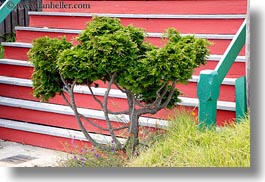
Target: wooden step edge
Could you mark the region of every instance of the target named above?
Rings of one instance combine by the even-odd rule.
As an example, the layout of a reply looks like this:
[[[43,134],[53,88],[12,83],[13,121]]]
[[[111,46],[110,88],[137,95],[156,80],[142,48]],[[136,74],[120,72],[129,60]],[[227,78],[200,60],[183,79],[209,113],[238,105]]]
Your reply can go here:
[[[7,84],[7,83],[12,84],[19,84],[22,86],[28,86],[28,87],[33,83],[30,83],[31,81],[24,79],[20,82],[20,80],[16,79],[11,79],[11,77],[6,78],[2,76],[0,76],[0,83]],[[223,110],[234,111],[235,111],[235,102],[222,101],[218,101],[217,105],[217,109]],[[180,103],[178,103],[178,105],[185,106],[198,107],[198,103],[199,103],[198,99],[196,98],[178,97],[183,101]],[[126,95],[119,90],[115,89],[111,89],[110,93],[110,97],[121,98],[126,98]],[[81,86],[76,86],[74,90],[76,92],[74,93],[90,94],[90,91],[84,86],[79,85]],[[93,91],[95,95],[102,96],[104,96],[106,89],[107,88],[92,88]],[[45,104],[47,103],[42,103]]]
[[[30,11],[28,12],[29,16],[35,15],[36,16],[62,16],[87,17],[91,17],[95,16],[104,17],[123,18],[138,18],[136,19],[143,18],[162,19],[242,19],[246,18],[246,14],[214,14],[216,15],[208,14],[120,14],[100,13],[79,13],[59,12],[40,12]]]
[[[35,133],[48,135],[66,138],[73,139],[73,138],[77,140],[88,141],[85,137],[83,133],[79,131],[68,129],[60,128],[56,127],[46,126],[38,124],[34,124],[30,123],[22,122],[6,119],[0,119],[0,127],[18,130],[23,131],[31,132]],[[90,133],[91,137],[97,142],[101,144],[111,144],[112,139],[110,136],[99,134]],[[122,138],[118,138],[119,141],[124,144],[126,140]]]
[[[62,105],[46,103],[33,101],[25,100],[21,99],[17,99],[5,97],[0,96],[0,105],[5,106],[12,107],[16,107],[25,109],[34,110],[45,112],[57,113],[58,114],[69,115],[73,116],[74,114],[70,107]],[[158,128],[163,128],[167,127],[168,123],[168,121],[167,120],[157,119],[145,117],[140,117],[139,120],[139,125],[144,126]],[[78,111],[85,116],[89,118],[96,119],[105,120],[104,114],[103,111],[91,109],[82,108],[78,108]],[[124,123],[128,123],[129,121],[129,116],[127,115],[115,115],[109,114],[109,117],[111,121],[115,122]]]
[[[16,29],[14,30],[23,31],[42,32],[58,33],[71,34],[79,34],[83,31],[82,30],[70,29],[50,28],[46,27],[41,28],[37,27],[22,27],[18,26],[14,28]],[[223,34],[181,34],[181,36],[192,35],[196,36],[194,37],[209,39],[227,39],[231,40],[233,39],[235,35]],[[163,33],[153,33],[147,32],[147,33],[146,37],[155,38],[160,38],[164,37]]]

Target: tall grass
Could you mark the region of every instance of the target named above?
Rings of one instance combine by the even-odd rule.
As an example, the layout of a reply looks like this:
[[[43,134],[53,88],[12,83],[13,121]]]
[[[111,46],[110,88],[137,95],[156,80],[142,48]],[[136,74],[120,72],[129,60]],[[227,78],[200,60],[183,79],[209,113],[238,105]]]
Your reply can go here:
[[[4,56],[4,46],[0,45],[0,58],[1,60]]]
[[[7,33],[0,35],[0,38],[3,39],[4,42],[15,42],[16,40],[16,34],[12,32],[13,33]],[[0,43],[0,59],[4,58],[4,46],[1,45],[1,41]]]
[[[129,167],[250,167],[250,120],[247,116],[240,124],[218,128],[218,130],[213,130],[199,131],[192,115],[188,114],[187,112],[181,111],[170,123],[166,136],[156,142],[148,149],[142,152],[137,158],[133,158],[127,165]]]

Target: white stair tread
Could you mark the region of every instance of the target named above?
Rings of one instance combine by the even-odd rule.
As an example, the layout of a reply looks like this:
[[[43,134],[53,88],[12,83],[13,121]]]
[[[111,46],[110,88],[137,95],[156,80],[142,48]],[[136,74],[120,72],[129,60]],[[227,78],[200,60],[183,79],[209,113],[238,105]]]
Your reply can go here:
[[[61,128],[36,124],[29,123],[25,122],[21,122],[10,120],[4,119],[0,119],[0,127],[12,129],[16,129],[17,130],[30,132],[48,135],[61,137],[73,139],[87,141],[87,140],[82,132],[74,130]],[[91,133],[91,137],[97,142],[103,144],[111,144],[112,138],[109,136],[99,134],[95,134]],[[125,143],[125,139],[119,138],[118,139],[123,143]]]

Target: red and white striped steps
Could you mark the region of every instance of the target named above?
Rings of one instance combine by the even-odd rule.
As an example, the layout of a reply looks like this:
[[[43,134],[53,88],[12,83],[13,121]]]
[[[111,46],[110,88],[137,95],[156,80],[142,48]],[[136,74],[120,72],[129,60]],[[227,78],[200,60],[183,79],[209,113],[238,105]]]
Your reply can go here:
[[[5,46],[5,53],[4,51],[5,58],[17,60],[28,60],[27,53],[32,46],[32,44],[31,43],[17,42],[12,43],[10,42],[4,42],[1,44]],[[232,66],[232,67],[228,73],[227,78],[237,78],[243,76],[241,75],[245,75],[245,56],[238,56],[235,62]],[[202,65],[202,66],[194,70],[194,75],[196,75],[198,76],[201,70],[208,69],[214,69],[218,62],[221,58],[222,55],[215,54],[211,54],[208,59],[208,61],[206,65]]]
[[[76,43],[75,39],[78,34],[83,30],[67,29],[50,28],[28,27],[16,27],[16,34],[17,38],[16,41],[19,42],[30,43],[35,39],[39,37],[46,36],[52,37],[53,38],[58,37],[65,36],[68,41],[72,41]],[[213,55],[214,54],[223,54],[231,41],[233,39],[234,35],[222,34],[194,34],[195,37],[204,38],[209,40],[212,44],[209,48]],[[147,33],[146,41],[147,41],[155,45],[160,47],[164,45],[167,41],[160,39],[164,36],[163,35],[162,33]],[[244,54],[244,50],[243,48],[240,54],[242,55]],[[184,36],[188,34],[182,34]]]
[[[4,118],[8,118],[14,120],[24,121],[28,123],[37,124],[46,126],[50,126],[77,130],[79,129],[77,124],[75,121],[72,110],[67,106],[61,105],[58,101],[59,97],[51,102],[55,103],[42,103],[29,98],[21,99],[0,96],[0,115]],[[28,97],[32,97],[31,94],[31,80],[6,77],[1,77],[0,82],[2,84],[13,86],[16,87],[9,89],[18,94],[13,94],[13,96],[18,97],[23,97],[23,93],[29,93]],[[107,127],[104,121],[104,115],[102,111],[91,109],[79,108],[80,112],[103,127]],[[141,117],[140,120],[140,125],[143,126],[159,128],[163,128],[167,126],[167,121],[161,119]],[[218,101],[219,116],[227,116],[231,115],[235,109],[234,103],[230,102],[226,102]],[[85,95],[89,96],[89,92],[84,86],[80,86],[75,89],[77,101],[84,100]],[[110,116],[112,123],[114,127],[119,127],[124,123],[128,122],[128,116],[119,117],[115,116]],[[197,99],[182,98],[184,102],[183,104],[191,107],[190,109],[194,108],[194,104],[196,104]],[[112,90],[110,96],[113,98],[124,98],[125,96],[117,90]],[[91,132],[100,133],[104,134],[104,132],[99,130],[88,124],[84,124]],[[100,88],[94,88],[94,93],[99,96],[104,94],[104,89]],[[5,95],[6,91],[4,86],[1,90],[1,95]],[[15,91],[19,90],[23,92],[21,95]],[[25,90],[17,87],[22,87],[27,90]],[[82,93],[82,95],[78,95],[78,93]],[[229,109],[230,112],[225,111]],[[227,114],[224,115],[224,111]],[[84,98],[79,98],[82,96]],[[226,118],[221,118],[222,120]]]
[[[30,80],[1,76],[0,79],[0,85],[1,89],[0,94],[5,97],[8,98],[12,97],[19,100],[25,100],[25,101],[29,100],[33,102],[39,102],[32,95],[32,84]],[[99,110],[100,108],[96,102],[92,98],[91,94],[87,88],[83,86],[78,86],[75,90],[76,95],[76,99],[78,107],[84,108],[88,108],[94,110]],[[218,118],[219,124],[226,119],[233,116],[235,110],[235,106],[234,102],[222,101],[218,101],[218,108],[220,113]],[[125,99],[125,95],[118,90],[112,88],[110,95],[109,108],[116,111],[119,107],[126,108],[127,104]],[[180,97],[183,103],[179,103],[179,106],[184,106],[188,107],[192,110],[198,106],[198,100],[195,98]],[[168,119],[168,115],[173,113],[167,110],[159,112],[155,115],[148,115],[149,118],[157,118],[157,119],[161,118]],[[102,101],[106,88],[93,88],[94,94],[98,96]],[[65,105],[64,100],[60,96],[56,96],[55,99],[51,99],[50,103],[61,105]],[[226,115],[222,115],[221,112],[226,112]],[[11,111],[9,118],[13,114]],[[17,100],[12,100],[13,103]],[[22,92],[15,92],[19,90]],[[16,107],[13,104],[12,107]],[[12,119],[18,119],[17,117]],[[101,117],[96,119],[102,119]]]
[[[8,59],[0,59],[0,66],[1,64],[0,70],[3,76],[19,78],[30,79],[33,71],[33,65],[32,65],[27,61]],[[221,86],[221,90],[219,100],[228,101],[233,102],[235,98],[235,92],[234,88],[235,84],[235,78],[225,78]],[[184,97],[197,98],[196,94],[196,90],[198,79],[199,81],[199,76],[194,75],[190,80],[189,78],[189,84],[178,84],[177,86],[183,94]],[[102,83],[103,82],[98,82],[100,87],[106,87],[106,84]],[[13,70],[18,70],[15,72],[11,70]]]
[[[53,37],[65,35],[69,41],[78,34],[85,27],[85,23],[90,20],[93,15],[103,16],[118,17],[124,25],[132,24],[139,27],[145,28],[148,33],[146,40],[160,46],[164,44],[159,40],[165,29],[170,27],[174,27],[184,35],[189,34],[194,34],[198,37],[206,38],[215,43],[209,47],[211,52],[207,64],[195,70],[194,74],[188,85],[178,85],[184,93],[182,98],[183,102],[179,105],[189,110],[193,110],[197,111],[198,101],[196,94],[196,87],[200,70],[207,69],[214,69],[231,40],[245,18],[246,8],[246,0],[212,0],[214,1],[202,0],[160,1],[137,1],[63,1],[66,3],[89,3],[91,8],[82,10],[70,9],[51,9],[43,9],[44,12],[30,12],[30,27],[16,27],[17,42],[13,43],[2,43],[5,47],[5,58],[0,60],[0,108],[0,128],[0,138],[24,143],[62,150],[65,150],[62,144],[65,142],[71,145],[72,133],[80,133],[72,112],[65,104],[62,98],[57,96],[48,103],[40,103],[37,99],[32,96],[32,83],[30,79],[33,69],[32,65],[28,62],[27,52],[31,47],[32,40],[38,37],[46,35]],[[245,74],[245,64],[244,47],[230,70],[221,87],[220,100],[218,103],[217,125],[222,125],[226,119],[230,119],[235,117],[235,96],[234,89],[235,79]],[[102,111],[92,99],[91,95],[87,88],[80,86],[75,89],[78,107],[81,111],[85,113],[99,124],[105,126],[104,118],[102,116]],[[153,116],[145,116],[140,119],[143,126],[163,128],[167,125],[167,115],[173,113],[167,110],[164,110]],[[114,87],[111,92],[111,103],[110,107],[118,109],[114,102],[120,101],[125,104],[120,107],[125,107],[126,101],[123,94]],[[105,85],[101,84],[101,88],[94,88],[95,94],[102,99],[105,89]],[[98,137],[104,137],[105,133],[85,124]],[[112,119],[112,123],[116,126],[123,124],[117,117]],[[43,0],[43,3],[60,2],[55,0]],[[86,144],[85,139],[81,137],[79,143],[81,145]]]

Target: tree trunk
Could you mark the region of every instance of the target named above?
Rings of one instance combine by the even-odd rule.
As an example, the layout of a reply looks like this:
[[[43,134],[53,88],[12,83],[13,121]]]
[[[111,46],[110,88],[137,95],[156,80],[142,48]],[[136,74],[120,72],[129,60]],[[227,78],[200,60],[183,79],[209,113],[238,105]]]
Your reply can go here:
[[[138,123],[139,115],[136,113],[132,113],[130,116],[130,120],[131,124],[130,125],[129,136],[125,147],[127,154],[133,155],[135,153],[136,147],[139,143],[138,135],[139,131],[139,121]]]

